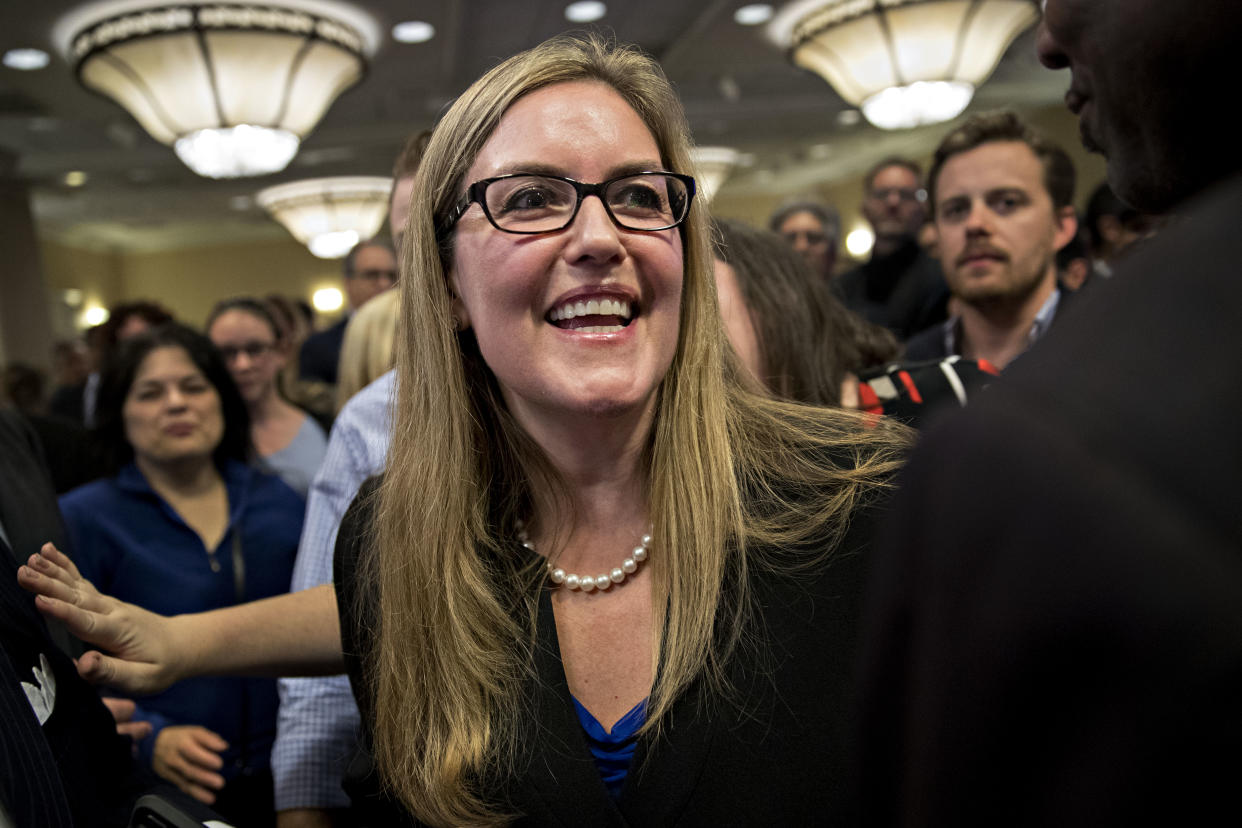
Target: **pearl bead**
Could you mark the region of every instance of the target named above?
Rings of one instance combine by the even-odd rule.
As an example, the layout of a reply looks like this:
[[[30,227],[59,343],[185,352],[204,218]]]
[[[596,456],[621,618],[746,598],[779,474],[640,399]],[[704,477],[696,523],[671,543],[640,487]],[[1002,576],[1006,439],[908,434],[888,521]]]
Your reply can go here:
[[[619,584],[625,581],[627,576],[635,573],[642,562],[646,560],[651,537],[649,533],[642,536],[642,545],[634,549],[630,557],[624,559],[619,567],[593,577],[574,574],[554,565],[550,560],[544,564],[549,578],[554,584],[563,585],[570,590],[580,590],[584,592],[605,591],[614,584]],[[519,520],[516,525],[518,541],[526,548],[537,553],[535,546],[530,540],[523,523]]]

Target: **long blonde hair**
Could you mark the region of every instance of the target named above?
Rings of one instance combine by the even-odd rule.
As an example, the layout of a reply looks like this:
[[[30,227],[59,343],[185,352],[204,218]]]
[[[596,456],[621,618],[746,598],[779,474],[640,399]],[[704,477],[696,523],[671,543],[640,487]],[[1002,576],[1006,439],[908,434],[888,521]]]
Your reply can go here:
[[[505,61],[467,89],[435,128],[416,181],[406,233],[402,310],[405,335],[397,343],[398,388],[387,474],[379,492],[375,538],[379,553],[364,558],[363,580],[379,590],[377,623],[367,661],[374,697],[373,733],[377,764],[386,785],[420,820],[433,824],[490,824],[508,818],[494,798],[493,784],[512,771],[525,683],[530,679],[540,572],[513,552],[514,523],[530,515],[532,488],[564,494],[565,488],[543,452],[513,421],[470,332],[455,332],[451,307],[451,246],[437,244],[436,224],[463,192],[466,172],[509,107],[522,96],[552,84],[589,79],[607,84],[627,100],[650,130],[668,170],[693,172],[688,128],[678,99],[656,63],[635,50],[594,38],[559,37]],[[683,227],[684,271],[679,344],[660,391],[646,459],[653,554],[657,676],[647,704],[647,731],[658,729],[677,696],[700,676],[722,697],[726,690],[722,668],[747,631],[747,574],[757,564],[748,556],[751,548],[825,536],[830,549],[858,503],[892,474],[904,444],[903,432],[843,414],[775,402],[744,391],[728,352],[716,302],[706,213],[696,204]],[[741,492],[764,501],[759,511],[748,509]]]

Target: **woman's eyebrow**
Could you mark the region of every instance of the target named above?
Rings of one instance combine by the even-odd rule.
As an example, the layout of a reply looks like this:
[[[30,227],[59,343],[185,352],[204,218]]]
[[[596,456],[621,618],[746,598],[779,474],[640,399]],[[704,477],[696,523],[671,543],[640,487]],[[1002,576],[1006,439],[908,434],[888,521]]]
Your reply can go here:
[[[519,162],[506,165],[498,175],[513,174],[522,174],[545,175],[580,180],[566,174],[565,168],[552,165],[542,162]],[[655,171],[664,172],[662,161],[639,160],[630,162],[611,168],[603,180],[626,176],[641,172]]]

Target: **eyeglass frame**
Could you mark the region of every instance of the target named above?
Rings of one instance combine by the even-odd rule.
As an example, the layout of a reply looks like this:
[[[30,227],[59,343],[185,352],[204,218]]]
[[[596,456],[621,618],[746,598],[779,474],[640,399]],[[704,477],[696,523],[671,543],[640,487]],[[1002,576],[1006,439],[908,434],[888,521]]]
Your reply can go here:
[[[598,197],[612,223],[621,229],[639,232],[657,232],[678,227],[686,221],[698,186],[693,176],[660,170],[646,170],[617,176],[595,184],[589,184],[566,177],[546,173],[516,172],[480,180],[470,184],[465,193],[454,206],[448,217],[437,226],[437,237],[441,240],[446,239],[473,203],[478,203],[490,224],[501,232],[524,235],[533,235],[559,232],[572,225],[586,197],[592,195]],[[491,214],[484,197],[487,187],[494,182],[517,177],[535,177],[562,181],[569,184],[574,188],[577,198],[575,206],[566,223],[557,228],[541,230],[515,230],[501,227]],[[684,215],[672,224],[653,228],[636,228],[621,224],[604,197],[605,188],[618,181],[649,175],[671,177],[682,182],[686,188],[686,207]]]
[[[868,189],[867,198],[879,202],[887,202],[890,195],[896,193],[902,203],[912,203],[925,204],[928,200],[928,191],[922,187],[911,188],[895,187]]]

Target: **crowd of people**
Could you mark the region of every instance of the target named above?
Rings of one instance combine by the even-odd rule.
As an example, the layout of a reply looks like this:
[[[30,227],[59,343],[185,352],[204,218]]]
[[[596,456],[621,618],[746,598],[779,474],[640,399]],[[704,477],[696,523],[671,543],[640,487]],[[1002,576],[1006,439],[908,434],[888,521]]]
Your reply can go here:
[[[60,348],[60,387],[45,407],[19,371],[5,388],[22,409],[0,410],[0,548],[18,576],[0,579],[0,712],[0,825],[122,825],[137,795],[155,790],[189,812],[206,806],[236,826],[554,824],[665,825],[1122,825],[1236,819],[1231,790],[1242,764],[1235,663],[1242,652],[1242,533],[1234,505],[1242,448],[1227,417],[1241,397],[1234,279],[1237,157],[1212,127],[1200,74],[1224,65],[1240,25],[1227,0],[1209,0],[1192,13],[1118,0],[1048,0],[1038,39],[1043,63],[1073,70],[1068,103],[1110,169],[1079,218],[1070,156],[1010,111],[974,114],[947,131],[925,172],[914,159],[886,158],[865,173],[863,211],[877,239],[868,262],[841,264],[837,210],[808,198],[781,204],[766,228],[713,216],[697,196],[687,122],[657,63],[637,50],[591,37],[560,37],[504,61],[468,88],[396,161],[390,240],[365,240],[343,262],[350,317],[314,335],[296,303],[276,297],[226,297],[194,328],[147,301],[123,306],[81,347]],[[1171,403],[1134,398],[1161,378],[1182,390]]]

